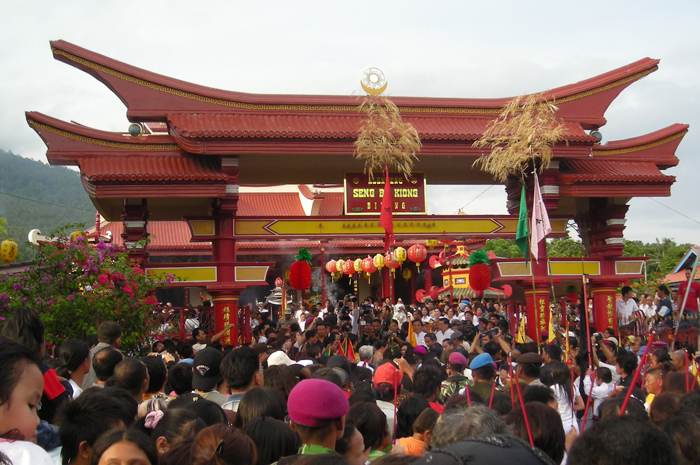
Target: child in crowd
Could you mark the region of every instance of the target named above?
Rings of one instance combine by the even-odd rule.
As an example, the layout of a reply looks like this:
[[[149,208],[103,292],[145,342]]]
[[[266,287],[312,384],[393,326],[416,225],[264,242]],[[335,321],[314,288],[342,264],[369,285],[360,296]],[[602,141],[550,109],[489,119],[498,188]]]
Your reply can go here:
[[[409,456],[421,457],[431,446],[432,432],[440,415],[436,411],[431,408],[426,408],[413,423],[413,436],[399,439],[395,443],[391,453],[394,454],[403,454]]]
[[[43,378],[34,354],[31,350],[17,343],[0,337],[0,452],[9,458],[13,465],[52,465],[53,461],[43,449],[36,445],[37,437],[37,427],[39,423],[38,411],[43,390]]]
[[[593,399],[593,412],[594,418],[598,418],[600,405],[611,392],[615,390],[615,386],[612,380],[612,373],[610,369],[606,367],[599,367],[596,371],[595,386],[593,387],[591,395]]]

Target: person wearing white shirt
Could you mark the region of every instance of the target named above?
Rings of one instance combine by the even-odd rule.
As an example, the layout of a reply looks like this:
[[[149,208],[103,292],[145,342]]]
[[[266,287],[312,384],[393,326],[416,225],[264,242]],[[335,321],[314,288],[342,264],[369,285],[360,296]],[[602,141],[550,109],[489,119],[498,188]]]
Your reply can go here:
[[[439,319],[437,324],[438,328],[438,332],[435,332],[436,338],[438,343],[442,344],[445,339],[449,340],[451,335],[453,334],[453,330],[449,329],[449,323],[447,319],[443,317]]]
[[[422,331],[422,324],[420,320],[415,320],[412,322],[413,330],[415,335],[416,345],[425,345],[424,340],[426,333],[427,332]]]
[[[617,317],[621,325],[625,325],[630,323],[633,314],[639,310],[637,304],[632,297],[633,292],[631,287],[625,285],[621,290],[622,298],[616,302],[616,307]]]
[[[594,418],[598,418],[599,414],[599,408],[602,403],[615,388],[615,384],[613,383],[612,372],[607,367],[601,367],[596,370],[595,385],[590,393],[593,400],[593,414]]]

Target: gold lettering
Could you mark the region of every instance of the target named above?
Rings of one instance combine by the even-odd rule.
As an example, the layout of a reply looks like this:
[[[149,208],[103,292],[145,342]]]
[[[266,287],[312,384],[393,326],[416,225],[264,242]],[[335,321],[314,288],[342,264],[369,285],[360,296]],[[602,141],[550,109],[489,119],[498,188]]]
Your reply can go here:
[[[356,198],[374,198],[375,189],[363,189],[357,188],[359,189],[353,189],[353,197]]]

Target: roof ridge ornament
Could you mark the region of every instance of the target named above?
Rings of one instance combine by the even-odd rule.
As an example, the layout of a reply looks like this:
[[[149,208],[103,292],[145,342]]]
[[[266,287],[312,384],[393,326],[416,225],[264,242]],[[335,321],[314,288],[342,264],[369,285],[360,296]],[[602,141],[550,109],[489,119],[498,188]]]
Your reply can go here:
[[[371,67],[364,71],[361,81],[361,85],[363,89],[367,94],[375,96],[382,94],[386,90],[388,83],[382,71],[377,68]]]

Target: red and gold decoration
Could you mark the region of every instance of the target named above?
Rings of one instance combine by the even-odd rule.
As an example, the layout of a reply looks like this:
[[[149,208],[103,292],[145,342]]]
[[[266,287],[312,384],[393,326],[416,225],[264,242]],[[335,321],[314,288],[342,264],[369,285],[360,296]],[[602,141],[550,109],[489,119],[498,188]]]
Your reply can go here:
[[[0,244],[0,257],[4,262],[6,264],[16,259],[18,252],[18,247],[16,243],[11,239],[7,239]]]
[[[334,260],[329,260],[331,261],[327,262],[325,267],[327,272],[328,271],[331,274],[337,272],[336,263],[336,261]]]
[[[427,251],[424,245],[416,244],[408,248],[407,256],[409,260],[415,263],[418,270],[420,270],[420,263],[426,259],[427,255]]]
[[[290,266],[289,273],[289,282],[292,287],[297,290],[304,290],[309,288],[311,283],[311,255],[306,248],[301,248],[295,257],[297,261],[296,261]]]
[[[351,275],[355,273],[354,263],[352,260],[348,260],[343,262],[342,268],[342,272],[347,275]]]
[[[412,275],[412,271],[408,268],[407,268],[402,271],[402,275],[403,279],[407,281],[411,279]]]
[[[469,286],[475,291],[479,293],[484,291],[490,286],[491,282],[490,267],[489,269],[490,262],[485,251],[473,251],[469,256],[469,262],[470,266],[469,273]]]
[[[399,267],[400,263],[396,260],[394,256],[394,252],[389,252],[391,253],[387,253],[384,257],[384,263],[386,267],[390,268],[392,275],[395,273],[395,269]]]
[[[373,258],[369,257],[368,257],[362,260],[362,270],[367,273],[372,273],[376,272],[378,268],[377,267],[374,263]]]

